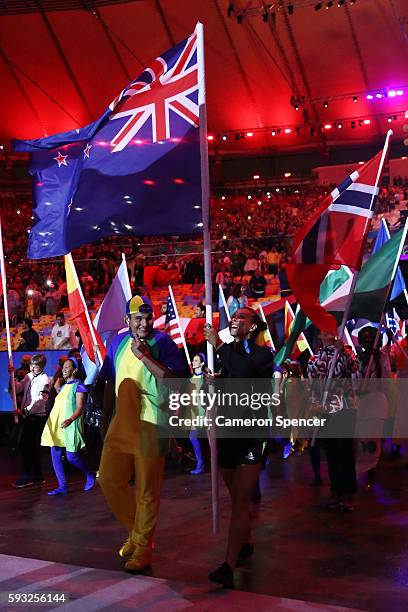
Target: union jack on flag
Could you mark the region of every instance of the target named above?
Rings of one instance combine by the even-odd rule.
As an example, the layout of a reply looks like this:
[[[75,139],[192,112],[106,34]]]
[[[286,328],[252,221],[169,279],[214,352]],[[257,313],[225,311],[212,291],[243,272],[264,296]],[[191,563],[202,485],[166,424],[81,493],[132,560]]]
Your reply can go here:
[[[145,236],[198,234],[203,232],[202,191],[202,170],[203,166],[201,140],[204,136],[205,126],[199,126],[199,107],[204,108],[205,96],[202,24],[197,24],[195,31],[181,42],[158,57],[114,99],[99,119],[84,127],[45,138],[13,142],[14,150],[31,152],[30,172],[33,176],[35,219],[29,238],[29,257],[37,259],[63,255],[80,246],[113,235]]]
[[[112,138],[111,143],[114,147],[111,152],[120,151],[136,136],[148,121],[151,126],[151,143],[179,137],[172,117],[174,113],[193,126],[198,126],[199,116],[199,109],[196,97],[198,90],[197,37],[195,32],[184,43],[173,64],[168,64],[164,56],[156,58],[152,64],[113,101],[110,108],[116,112],[110,115],[110,120],[115,120],[121,118],[127,118],[126,122]]]

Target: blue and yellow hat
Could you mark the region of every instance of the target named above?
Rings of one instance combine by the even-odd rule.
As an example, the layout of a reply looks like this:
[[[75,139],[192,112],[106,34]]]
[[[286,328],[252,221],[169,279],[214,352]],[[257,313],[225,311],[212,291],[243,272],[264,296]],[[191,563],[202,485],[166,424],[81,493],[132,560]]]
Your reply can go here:
[[[126,305],[126,315],[129,315],[139,313],[153,313],[153,307],[149,299],[145,296],[136,295],[129,300]]]

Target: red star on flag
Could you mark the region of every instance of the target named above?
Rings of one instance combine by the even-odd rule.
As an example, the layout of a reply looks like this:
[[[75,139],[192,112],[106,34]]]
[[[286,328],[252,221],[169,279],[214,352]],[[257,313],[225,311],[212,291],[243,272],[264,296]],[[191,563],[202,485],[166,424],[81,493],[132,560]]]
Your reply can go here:
[[[67,166],[67,164],[66,160],[68,156],[67,155],[63,156],[59,150],[58,152],[58,156],[54,158],[58,163],[58,167],[62,167],[60,166],[63,165]]]
[[[90,157],[89,153],[91,148],[94,145],[91,145],[87,144],[84,150],[84,159]]]

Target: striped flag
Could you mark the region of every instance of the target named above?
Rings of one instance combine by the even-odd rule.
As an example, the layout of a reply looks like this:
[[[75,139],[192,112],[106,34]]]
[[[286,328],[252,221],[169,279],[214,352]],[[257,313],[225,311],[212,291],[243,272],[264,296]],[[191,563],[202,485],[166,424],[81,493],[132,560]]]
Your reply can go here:
[[[177,309],[176,305],[173,301],[171,295],[169,295],[167,302],[166,318],[164,331],[171,336],[171,337],[176,344],[178,348],[183,348],[183,338],[182,331],[180,328],[177,315]]]
[[[309,344],[303,332],[301,332],[298,337],[294,343],[291,354],[287,355],[294,360],[298,359],[305,350],[309,350],[310,354],[312,354]],[[291,307],[287,301],[285,307],[285,338],[287,342],[293,330],[294,326],[295,316]]]
[[[364,247],[378,192],[378,185],[392,132],[389,132],[383,149],[357,171],[355,171],[333,190],[319,209],[314,213],[306,224],[295,234],[292,258],[286,269],[288,280],[294,294],[306,316],[320,329],[335,332],[337,327],[336,319],[324,309],[319,302],[320,285],[330,269],[344,265],[357,269],[361,269]]]
[[[230,316],[223,290],[221,285],[218,285],[219,289],[219,298],[218,302],[219,308],[219,320],[218,333],[219,337],[224,343],[228,344],[234,341],[234,338],[231,336],[229,328]]]
[[[106,354],[106,350],[101,339],[92,322],[89,313],[87,309],[71,254],[70,253],[64,257],[66,274],[68,300],[70,312],[70,319],[76,323],[84,346],[89,358],[94,362],[96,361],[94,346],[97,344],[99,348],[99,359],[103,360]]]

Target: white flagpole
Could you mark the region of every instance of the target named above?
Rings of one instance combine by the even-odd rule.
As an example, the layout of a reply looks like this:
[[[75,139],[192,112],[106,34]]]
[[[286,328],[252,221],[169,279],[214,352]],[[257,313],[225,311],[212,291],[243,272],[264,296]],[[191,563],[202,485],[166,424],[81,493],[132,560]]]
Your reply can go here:
[[[197,59],[199,88],[198,92],[200,143],[201,176],[203,236],[204,268],[206,312],[206,323],[212,325],[212,285],[211,262],[210,215],[210,196],[208,151],[206,105],[205,76],[204,37],[203,23],[197,22],[196,28],[197,42]],[[217,533],[219,521],[218,486],[217,446],[215,429],[211,427],[208,432],[211,457],[212,512],[212,520],[213,534]],[[210,371],[214,373],[214,354],[213,347],[207,341],[207,364]],[[209,392],[214,389],[210,385]]]
[[[355,355],[357,354],[357,352],[347,327],[347,324],[346,327],[344,329],[344,335],[347,342],[351,347]]]
[[[219,286],[219,291],[224,308],[226,312],[226,315],[229,322],[231,320],[231,318],[227,304],[223,290],[221,285],[219,283],[218,288]]]
[[[3,295],[6,330],[7,343],[9,362],[9,366],[13,368],[13,359],[11,341],[7,295],[7,290],[6,275],[4,255],[1,222],[0,220],[0,267],[2,287]],[[11,391],[14,413],[14,422],[18,423],[17,411],[16,388],[14,374],[12,371],[10,378]]]
[[[263,309],[262,305],[260,304],[258,308],[259,308],[261,318],[263,322],[267,325],[267,329],[266,329],[271,346],[272,350],[275,351],[277,351],[276,350],[272,337]]]
[[[94,351],[96,348],[96,355],[99,362],[97,365],[97,367],[101,368],[103,361],[102,355],[97,340],[94,327],[87,308],[86,304],[79,281],[71,252],[64,256],[67,258],[70,264],[71,268],[79,295],[83,304],[88,325],[90,329],[92,340],[94,347]]]
[[[181,326],[178,312],[171,285],[168,286],[170,296],[175,314],[176,319],[180,334],[186,358],[191,372],[192,372],[192,365],[190,356],[186,344],[184,332]]]
[[[348,317],[349,319],[349,313],[354,295],[357,278],[357,272],[354,271],[351,285],[341,324],[338,333],[338,338],[342,340]],[[374,187],[375,187],[371,197],[370,210],[371,210],[374,199],[376,195],[375,191],[378,186],[386,156],[388,151],[390,138],[393,134],[393,130],[388,130],[381,157],[378,168]],[[333,357],[331,361],[322,401],[323,408],[325,406],[338,357],[340,349],[336,348]],[[367,233],[367,227],[370,222],[372,217],[367,217],[364,232],[365,236]]]
[[[132,296],[130,281],[128,273],[127,268],[126,258],[124,253],[121,254],[122,258],[122,262],[125,268],[126,276],[125,274],[126,282],[126,287],[128,291],[128,295],[131,296],[127,299],[130,299]]]

